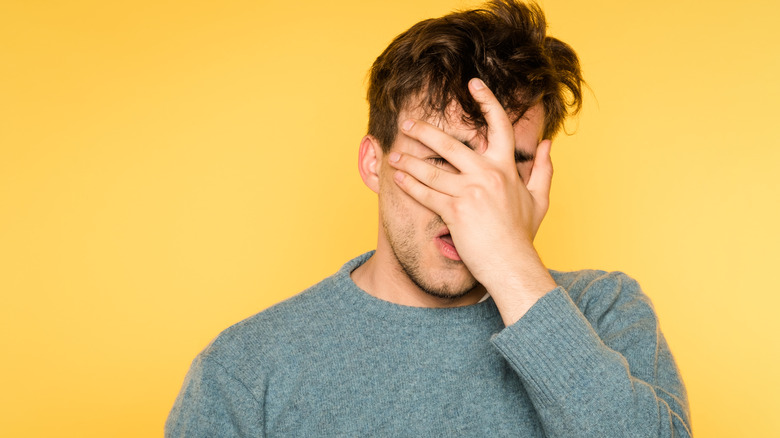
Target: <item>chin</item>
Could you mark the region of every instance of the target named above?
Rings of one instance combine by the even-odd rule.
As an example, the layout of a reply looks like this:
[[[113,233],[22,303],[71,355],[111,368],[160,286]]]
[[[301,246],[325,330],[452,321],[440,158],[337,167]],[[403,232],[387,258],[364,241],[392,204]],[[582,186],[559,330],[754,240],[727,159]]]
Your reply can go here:
[[[442,299],[450,300],[454,300],[459,299],[467,295],[473,288],[464,289],[458,292],[453,292],[448,289],[434,289],[436,290],[423,289],[421,288],[422,291],[431,296]]]
[[[466,295],[478,286],[477,280],[466,271],[465,273],[454,273],[446,272],[439,274],[438,279],[427,278],[419,272],[406,272],[410,279],[424,292],[429,295],[439,298],[452,300],[460,298]],[[446,280],[441,279],[444,275]]]

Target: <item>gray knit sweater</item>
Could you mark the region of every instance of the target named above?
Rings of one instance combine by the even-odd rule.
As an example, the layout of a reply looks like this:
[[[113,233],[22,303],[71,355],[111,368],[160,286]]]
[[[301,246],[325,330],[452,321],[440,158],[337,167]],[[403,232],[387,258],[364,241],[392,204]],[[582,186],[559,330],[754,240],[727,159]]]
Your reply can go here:
[[[166,437],[357,436],[580,437],[687,437],[691,432],[686,392],[651,305],[635,281],[623,274],[598,271],[551,272],[559,287],[545,295],[516,323],[506,328],[492,299],[458,308],[422,308],[403,306],[377,299],[356,287],[349,273],[370,257],[369,252],[345,264],[337,273],[303,292],[225,330],[194,361],[165,426]]]

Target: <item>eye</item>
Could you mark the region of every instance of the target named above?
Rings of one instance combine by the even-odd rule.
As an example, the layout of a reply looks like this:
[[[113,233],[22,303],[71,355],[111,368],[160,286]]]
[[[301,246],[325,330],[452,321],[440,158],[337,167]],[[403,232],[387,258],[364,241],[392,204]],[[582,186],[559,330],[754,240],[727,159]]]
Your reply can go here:
[[[448,161],[445,159],[441,157],[433,157],[429,158],[429,162],[430,161],[437,166],[441,167],[449,165]]]
[[[425,159],[425,161],[431,163],[437,167],[444,170],[455,173],[458,173],[458,170],[445,159],[439,156],[432,156]]]

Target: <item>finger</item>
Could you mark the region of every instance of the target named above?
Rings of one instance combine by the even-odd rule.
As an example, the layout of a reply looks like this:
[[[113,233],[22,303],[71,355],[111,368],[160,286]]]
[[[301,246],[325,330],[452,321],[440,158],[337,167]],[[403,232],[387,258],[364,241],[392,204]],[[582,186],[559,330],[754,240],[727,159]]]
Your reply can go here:
[[[401,126],[404,134],[418,141],[438,154],[445,159],[459,171],[464,172],[474,168],[474,157],[478,155],[467,146],[439,128],[424,121],[408,119]]]
[[[551,140],[545,139],[538,145],[529,181],[526,187],[534,199],[535,203],[546,211],[549,201],[553,171],[551,156]]]
[[[389,157],[389,163],[392,167],[405,172],[432,189],[452,196],[456,192],[459,185],[459,181],[456,174],[443,169],[414,156],[397,152],[392,152]]]
[[[487,132],[488,148],[485,154],[493,156],[497,158],[504,158],[514,153],[514,137],[513,126],[506,112],[490,89],[486,86],[482,80],[475,78],[469,81],[469,89],[476,102],[479,104],[488,126]]]
[[[405,193],[427,208],[441,216],[452,197],[437,191],[425,185],[412,176],[398,169],[393,176],[395,182]]]

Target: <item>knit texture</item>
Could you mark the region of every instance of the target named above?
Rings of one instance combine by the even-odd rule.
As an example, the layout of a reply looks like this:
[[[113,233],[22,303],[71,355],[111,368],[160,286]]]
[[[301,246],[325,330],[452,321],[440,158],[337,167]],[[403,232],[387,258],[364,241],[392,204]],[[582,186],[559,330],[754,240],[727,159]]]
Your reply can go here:
[[[520,320],[506,328],[492,298],[473,305],[453,308],[423,308],[404,306],[377,299],[355,286],[349,274],[373,254],[367,253],[345,264],[337,273],[303,292],[225,330],[195,359],[166,423],[165,437],[457,436],[498,437],[690,437],[689,409],[684,387],[650,302],[633,279],[619,272],[607,273],[602,271],[550,272],[559,286],[542,297]]]

